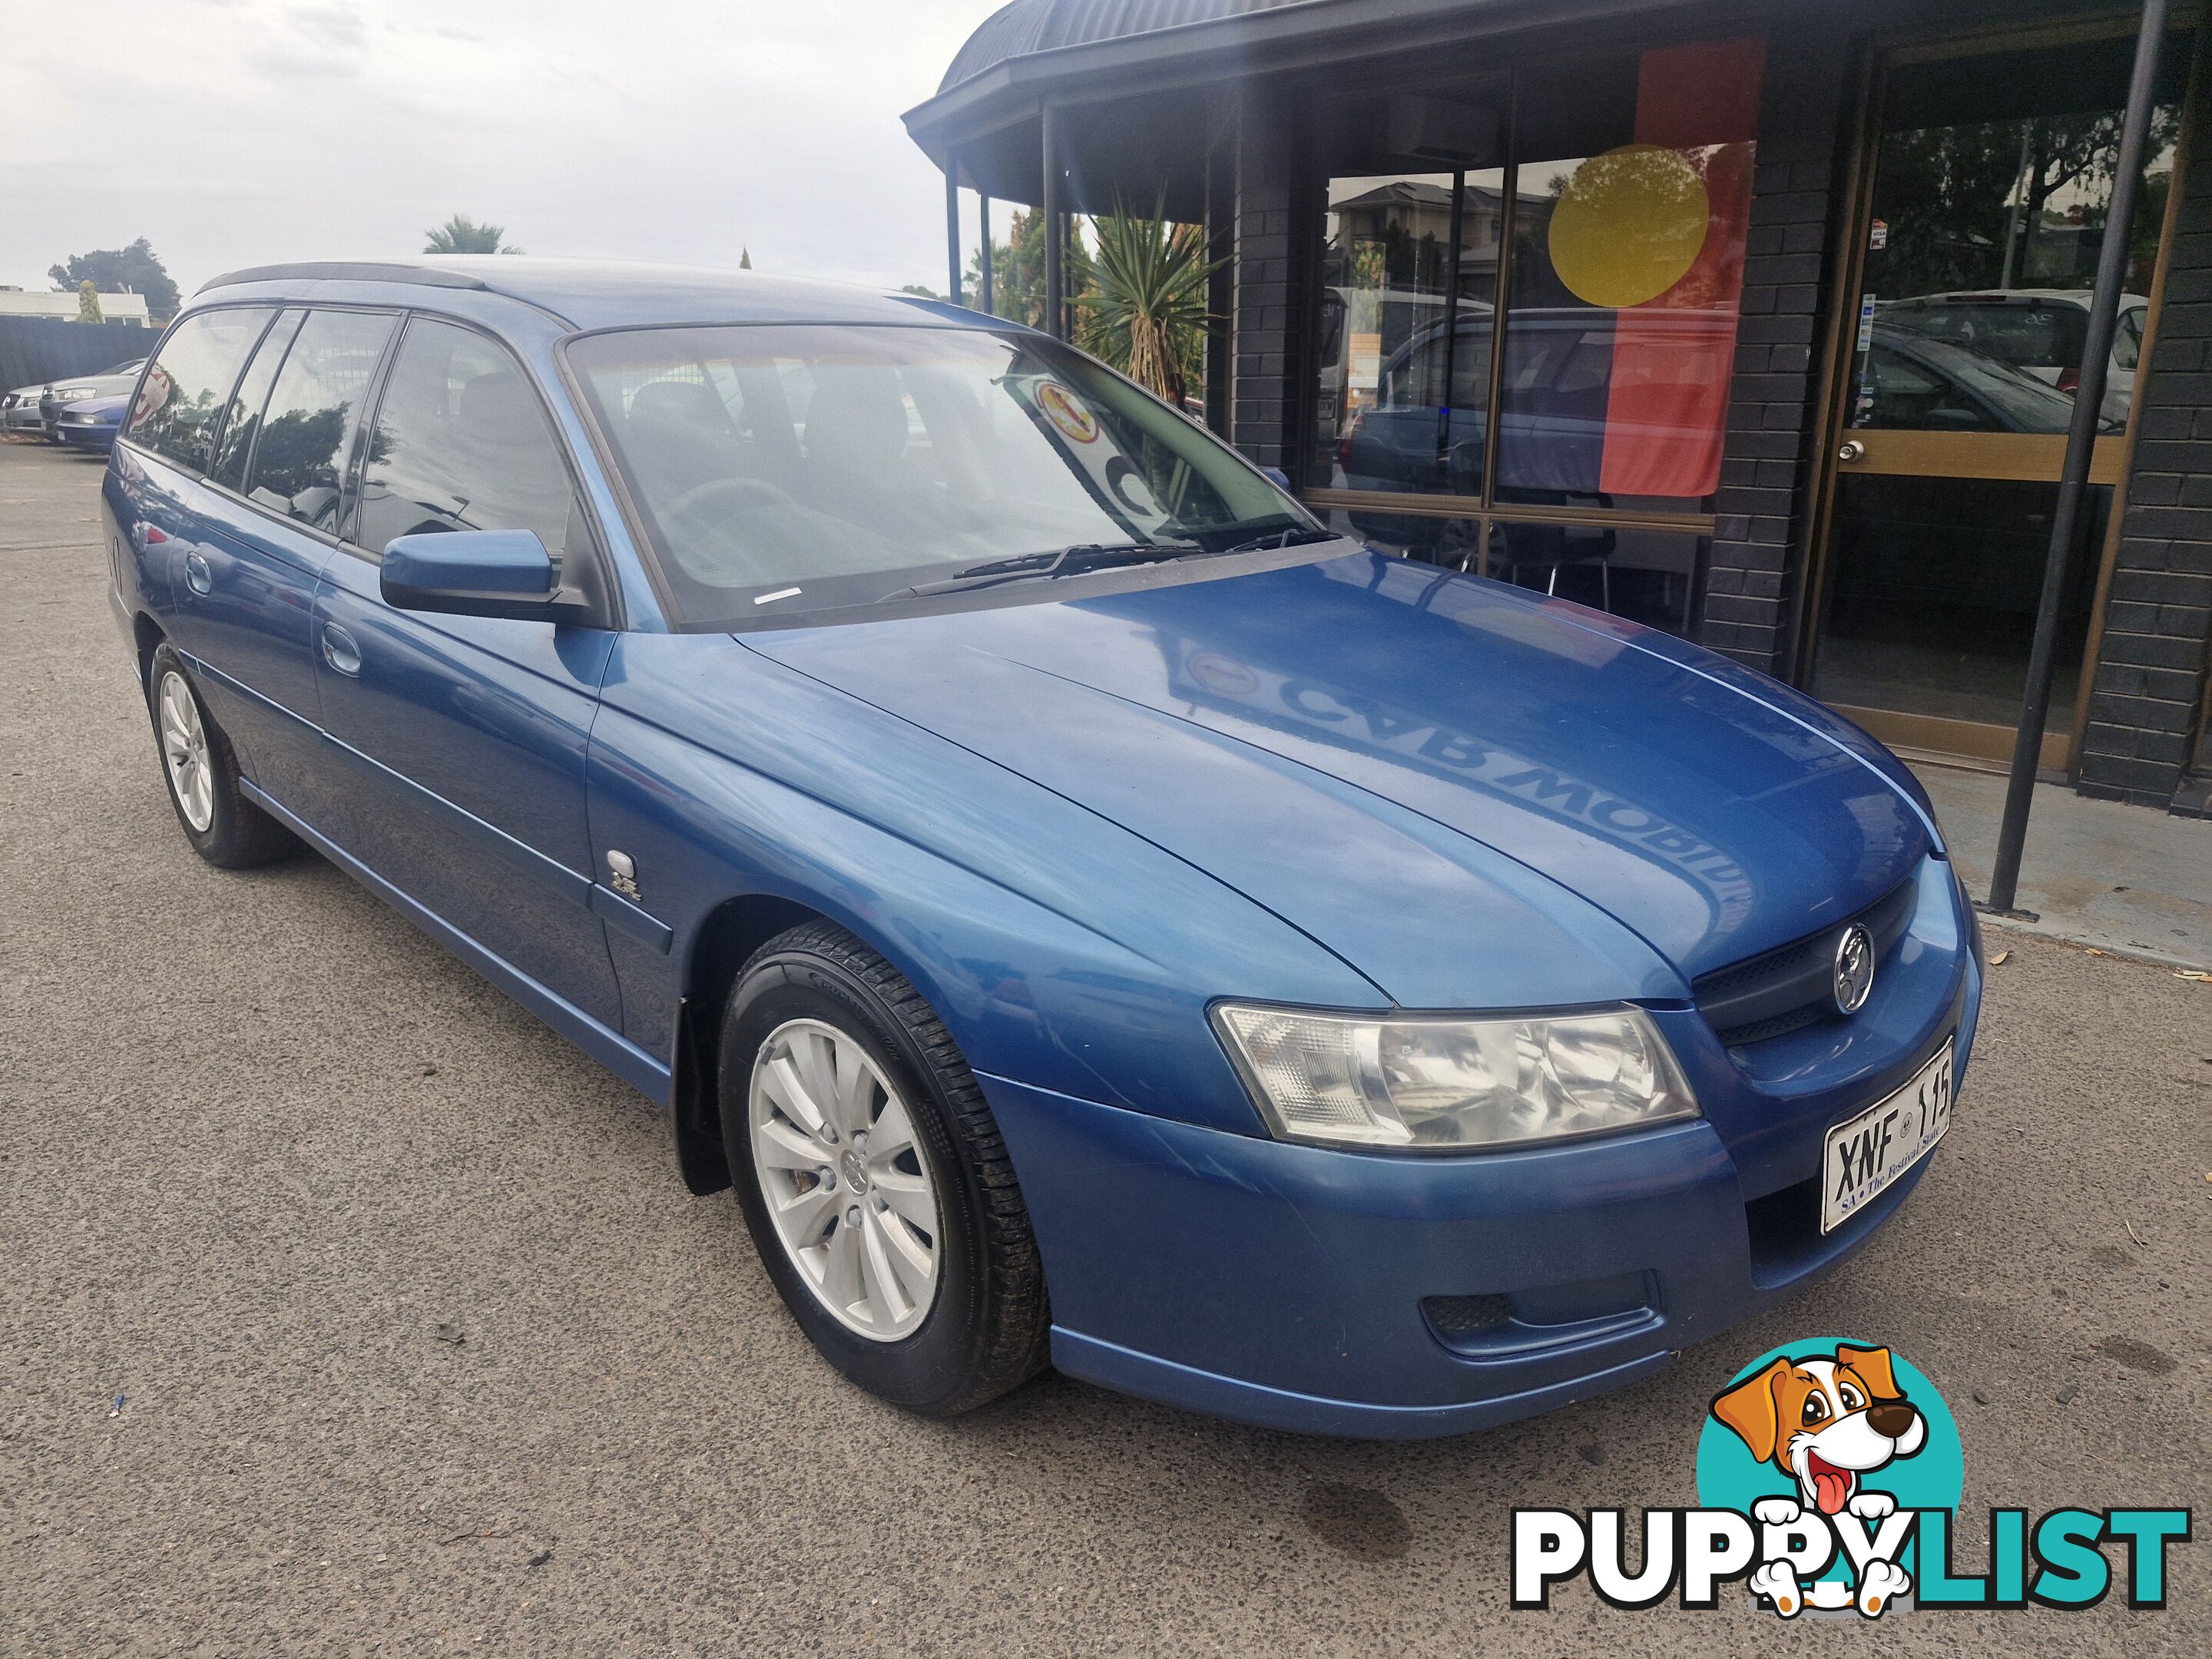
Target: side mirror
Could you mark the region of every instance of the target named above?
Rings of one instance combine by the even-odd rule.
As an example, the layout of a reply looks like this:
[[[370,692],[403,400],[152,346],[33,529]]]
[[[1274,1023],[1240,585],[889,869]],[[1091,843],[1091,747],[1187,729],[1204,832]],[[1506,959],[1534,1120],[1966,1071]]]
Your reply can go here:
[[[1281,468],[1269,466],[1260,469],[1266,477],[1280,489],[1287,492],[1291,489],[1289,475]]]
[[[558,589],[552,560],[536,532],[526,530],[473,530],[404,535],[389,542],[383,552],[379,588],[385,600],[396,608],[458,615],[561,623],[582,621],[587,609],[580,598]]]

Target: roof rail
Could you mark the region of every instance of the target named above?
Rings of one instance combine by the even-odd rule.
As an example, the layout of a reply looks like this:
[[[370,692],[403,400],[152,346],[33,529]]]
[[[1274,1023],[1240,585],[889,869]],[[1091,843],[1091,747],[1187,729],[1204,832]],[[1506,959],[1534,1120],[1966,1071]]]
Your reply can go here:
[[[352,261],[313,261],[248,267],[222,274],[204,283],[197,292],[203,293],[218,288],[264,281],[310,279],[393,283],[450,289],[489,291],[489,285],[480,278],[429,267],[392,263]]]

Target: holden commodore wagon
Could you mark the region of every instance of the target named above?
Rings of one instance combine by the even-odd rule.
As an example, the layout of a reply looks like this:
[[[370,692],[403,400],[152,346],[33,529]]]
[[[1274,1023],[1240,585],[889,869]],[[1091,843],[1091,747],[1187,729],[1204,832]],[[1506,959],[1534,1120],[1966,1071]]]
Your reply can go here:
[[[666,1109],[681,1178],[701,1195],[729,1186],[790,1316],[847,1377],[919,1413],[969,1409],[1045,1367],[1216,1414],[1310,1431],[1418,1437],[1491,1425],[1647,1376],[1679,1348],[1765,1309],[1868,1241],[1927,1170],[1973,1037],[1980,988],[1973,923],[1923,792],[1892,756],[1819,705],[1688,643],[1516,588],[1380,554],[1328,531],[1272,480],[1178,412],[1054,339],[939,302],[739,273],[496,258],[261,267],[219,278],[185,308],[145,372],[103,488],[114,599],[184,836],[223,869],[313,848]]]

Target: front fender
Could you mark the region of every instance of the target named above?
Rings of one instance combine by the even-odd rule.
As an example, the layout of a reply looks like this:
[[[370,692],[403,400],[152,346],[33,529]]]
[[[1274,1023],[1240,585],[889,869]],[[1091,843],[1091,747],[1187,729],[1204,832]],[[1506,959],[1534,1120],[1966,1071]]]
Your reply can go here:
[[[1348,1007],[1386,1007],[1382,993],[1322,946],[1214,879],[1103,819],[975,755],[714,635],[625,635],[618,642],[591,742],[590,824],[597,859],[619,849],[636,872],[636,907],[654,925],[610,926],[629,1040],[675,1061],[682,1001],[697,987],[696,958],[708,920],[734,896],[765,896],[829,916],[879,951],[927,997],[976,1069],[1115,1106],[1255,1135],[1264,1130],[1205,1018],[1205,1005],[1219,995]]]

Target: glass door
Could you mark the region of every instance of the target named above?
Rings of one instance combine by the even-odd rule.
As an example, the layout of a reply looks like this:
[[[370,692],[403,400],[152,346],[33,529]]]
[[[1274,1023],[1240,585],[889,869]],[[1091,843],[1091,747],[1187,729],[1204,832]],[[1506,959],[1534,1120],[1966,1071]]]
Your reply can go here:
[[[1997,761],[2012,747],[2116,159],[2133,36],[2118,33],[1978,51],[1942,48],[1893,57],[1877,76],[1872,175],[1857,228],[1861,260],[1855,332],[1839,356],[1841,412],[1826,531],[1823,604],[1811,678],[1814,693],[1895,745]],[[2065,606],[2043,758],[2045,767],[2067,766],[2090,615],[2127,433],[2177,141],[2188,46],[2177,36],[2165,54],[2166,76],[2131,233],[2131,258],[2102,404],[2088,499]]]

